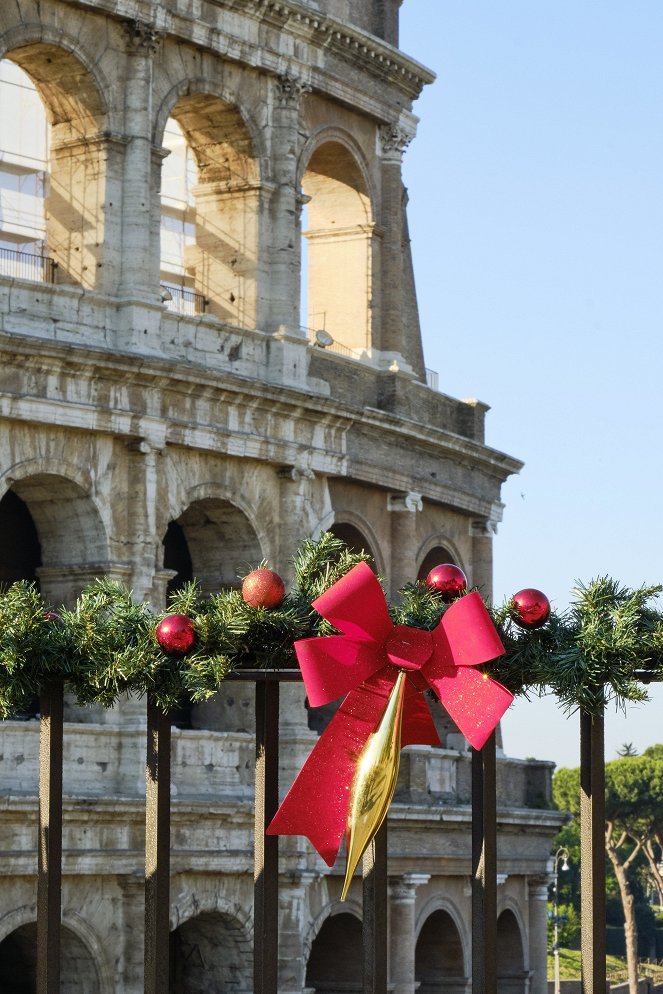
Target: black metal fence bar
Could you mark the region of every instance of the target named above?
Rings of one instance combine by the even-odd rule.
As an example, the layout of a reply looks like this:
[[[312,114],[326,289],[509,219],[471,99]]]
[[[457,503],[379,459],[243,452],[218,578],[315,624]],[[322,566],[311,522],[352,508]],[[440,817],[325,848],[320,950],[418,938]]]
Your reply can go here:
[[[606,994],[606,911],[605,880],[605,775],[604,752],[604,718],[594,718],[581,711],[580,722],[580,820],[581,842],[580,864],[581,876],[581,969],[583,994]]]
[[[51,683],[43,688],[40,695],[39,812],[37,910],[37,994],[60,994],[61,869],[62,859],[62,791],[63,767],[63,683]]]
[[[45,282],[50,283],[54,282],[55,268],[54,260],[48,257],[12,249],[0,248],[0,276],[37,282]]]
[[[365,852],[362,862],[363,892],[363,945],[364,951],[363,974],[363,994],[386,994],[388,979],[388,871],[387,867],[388,835],[387,818]]]
[[[191,289],[162,281],[162,298],[168,310],[184,315],[196,315],[205,313],[207,302],[203,295]]]
[[[279,725],[279,708],[280,688],[278,679],[264,679],[256,681],[256,699],[255,830],[254,849],[254,994],[278,994],[278,836],[265,836],[265,829],[278,809]]]
[[[493,733],[481,751],[472,749],[472,994],[496,994],[497,986],[496,943],[497,939],[497,818],[496,795],[496,754],[495,733]]]
[[[144,994],[167,994],[169,987],[169,911],[170,877],[170,770],[171,725],[169,716],[163,713],[152,697],[148,695],[147,720],[145,870]]]

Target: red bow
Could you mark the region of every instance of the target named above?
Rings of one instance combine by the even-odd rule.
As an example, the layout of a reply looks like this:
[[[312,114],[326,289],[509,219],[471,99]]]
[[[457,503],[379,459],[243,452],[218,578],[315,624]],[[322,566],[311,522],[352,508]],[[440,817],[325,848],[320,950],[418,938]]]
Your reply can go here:
[[[429,709],[419,691],[432,688],[462,733],[476,750],[482,747],[513,699],[513,695],[500,684],[472,668],[497,657],[505,651],[479,594],[473,592],[450,605],[436,628],[430,632],[392,623],[382,588],[367,564],[361,562],[312,603],[314,608],[344,634],[300,640],[294,644],[310,704],[316,708],[348,694],[300,772],[268,828],[268,834],[306,836],[330,867],[335,860],[346,825],[351,785],[358,755],[381,719],[399,670],[407,671],[401,745],[417,744],[440,745]]]

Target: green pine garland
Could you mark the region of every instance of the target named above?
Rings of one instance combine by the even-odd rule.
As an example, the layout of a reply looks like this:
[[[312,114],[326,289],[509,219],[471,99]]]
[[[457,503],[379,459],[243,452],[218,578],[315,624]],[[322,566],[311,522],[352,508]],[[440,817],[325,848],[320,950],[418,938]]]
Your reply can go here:
[[[230,670],[245,668],[280,668],[297,666],[293,643],[298,639],[329,634],[335,630],[311,606],[312,601],[367,555],[351,553],[341,541],[326,532],[317,542],[305,541],[294,559],[295,585],[277,609],[253,608],[245,603],[239,591],[226,591],[204,598],[197,584],[191,583],[171,597],[167,613],[182,613],[192,618],[196,633],[196,644],[184,657],[168,656],[159,646],[154,631],[165,614],[156,614],[146,605],[134,602],[128,589],[103,578],[84,589],[73,611],[61,609],[53,619],[34,585],[21,581],[0,592],[0,718],[6,718],[26,707],[43,685],[52,680],[64,681],[81,704],[100,703],[109,708],[123,693],[152,694],[163,710],[171,710],[185,694],[196,703],[212,696]],[[517,695],[553,693],[567,712],[580,708],[596,715],[611,701],[622,707],[628,702],[646,699],[643,678],[663,680],[663,615],[651,605],[663,587],[622,588],[609,578],[600,578],[577,590],[574,605],[563,615],[553,614],[543,629],[524,630],[515,624],[516,612],[512,601],[490,611],[507,653],[484,668]],[[393,623],[432,630],[448,607],[435,592],[419,582],[405,586],[398,604],[390,608]]]

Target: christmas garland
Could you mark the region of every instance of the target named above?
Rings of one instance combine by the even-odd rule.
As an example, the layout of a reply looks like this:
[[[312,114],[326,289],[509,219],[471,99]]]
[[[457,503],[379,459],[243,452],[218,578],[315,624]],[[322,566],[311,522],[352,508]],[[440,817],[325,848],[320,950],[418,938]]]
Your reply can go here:
[[[109,580],[98,580],[83,591],[73,610],[51,611],[33,585],[21,580],[0,592],[0,718],[7,718],[24,708],[48,681],[63,681],[81,704],[100,703],[109,708],[123,693],[151,694],[166,712],[186,695],[195,703],[210,698],[230,671],[245,668],[295,668],[294,641],[334,633],[334,628],[312,608],[312,602],[367,555],[351,553],[342,542],[326,532],[317,542],[305,541],[293,561],[295,582],[287,595],[280,578],[263,563],[245,577],[241,590],[226,591],[204,598],[198,585],[192,582],[171,597],[167,614],[156,614],[145,603],[135,603],[129,590]],[[560,615],[550,612],[547,600],[540,591],[524,590],[490,613],[506,650],[505,655],[485,666],[485,671],[517,695],[553,693],[564,709],[600,714],[609,701],[623,707],[629,702],[647,699],[643,681],[663,679],[663,615],[651,605],[663,587],[623,588],[607,577],[578,588],[572,608]],[[407,585],[390,611],[394,624],[433,631],[453,600],[467,592],[462,571],[445,564],[430,573],[426,581]]]

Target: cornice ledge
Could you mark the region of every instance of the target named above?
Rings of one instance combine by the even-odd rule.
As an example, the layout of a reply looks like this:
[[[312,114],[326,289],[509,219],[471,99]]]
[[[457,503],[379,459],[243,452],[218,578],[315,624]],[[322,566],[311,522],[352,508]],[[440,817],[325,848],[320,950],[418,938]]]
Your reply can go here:
[[[349,55],[375,75],[397,84],[414,98],[419,96],[424,86],[432,83],[437,78],[435,73],[388,43],[361,29],[314,10],[310,6],[290,0],[242,0],[241,4],[234,0],[209,0],[216,6],[241,9],[247,14],[271,19],[275,18],[284,25],[304,32],[314,37],[317,44],[347,59]]]
[[[381,431],[388,430],[415,438],[426,447],[442,448],[453,455],[484,466],[489,465],[500,471],[510,474],[518,473],[524,466],[524,462],[501,451],[490,447],[481,442],[453,432],[448,429],[422,424],[406,417],[365,406],[362,418],[357,419],[357,425],[379,427]]]

